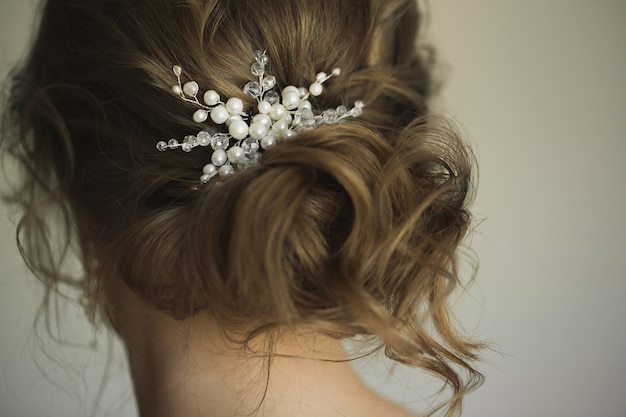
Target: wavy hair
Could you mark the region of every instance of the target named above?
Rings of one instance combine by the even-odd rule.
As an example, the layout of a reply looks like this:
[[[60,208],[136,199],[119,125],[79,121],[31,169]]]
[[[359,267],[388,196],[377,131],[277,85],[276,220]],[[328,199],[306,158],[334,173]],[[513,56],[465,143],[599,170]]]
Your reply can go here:
[[[21,162],[23,174],[7,199],[24,209],[17,231],[19,248],[30,269],[53,291],[62,283],[92,288],[91,301],[105,313],[111,302],[108,291],[123,283],[152,307],[180,319],[206,311],[224,328],[240,336],[243,347],[257,335],[300,324],[315,324],[339,339],[363,334],[380,343],[389,358],[439,376],[453,392],[447,411],[451,416],[460,411],[463,394],[481,383],[482,375],[471,365],[481,345],[460,335],[452,325],[448,298],[460,282],[456,266],[459,248],[470,226],[474,157],[457,130],[446,120],[429,115],[427,102],[433,91],[431,51],[415,42],[423,19],[412,0],[237,0],[49,0],[45,6],[39,32],[25,65],[13,74],[2,147]],[[322,69],[340,67],[343,73],[327,85],[324,95],[314,100],[314,107],[322,109],[361,99],[367,103],[361,118],[309,131],[264,153],[260,166],[196,187],[198,175],[207,160],[206,152],[157,152],[154,143],[164,138],[179,138],[202,129],[189,118],[194,108],[171,93],[172,65],[180,63],[194,80],[229,97],[241,97],[248,107],[254,103],[240,88],[248,80],[252,49],[266,49],[279,85],[308,85]],[[63,273],[63,260],[73,242],[84,267],[84,276],[76,278]],[[53,228],[63,238],[58,248],[54,243]],[[51,220],[50,209],[61,214],[61,219]]]

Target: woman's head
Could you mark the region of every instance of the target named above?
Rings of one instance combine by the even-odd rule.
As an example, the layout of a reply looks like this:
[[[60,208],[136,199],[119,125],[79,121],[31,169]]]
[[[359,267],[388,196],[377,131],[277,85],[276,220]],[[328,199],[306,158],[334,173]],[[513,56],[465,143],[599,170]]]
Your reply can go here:
[[[247,338],[285,326],[315,324],[339,337],[370,334],[384,343],[389,356],[407,364],[422,366],[444,378],[456,391],[464,384],[449,363],[466,366],[476,346],[461,339],[449,325],[447,297],[458,281],[454,268],[457,249],[468,229],[472,159],[453,127],[427,116],[427,100],[432,91],[430,54],[414,47],[420,21],[416,4],[410,0],[302,1],[93,0],[50,0],[44,9],[40,32],[25,67],[14,76],[9,111],[18,128],[17,135],[4,137],[5,145],[24,163],[25,175],[14,197],[26,208],[20,227],[23,251],[31,268],[53,288],[62,279],[57,258],[48,252],[46,205],[62,209],[67,233],[77,238],[88,281],[94,289],[92,302],[106,310],[116,309],[111,295],[120,286],[128,287],[150,306],[180,319],[202,312],[210,314],[223,327]],[[248,108],[255,103],[240,90],[249,79],[253,49],[266,50],[279,87],[311,84],[317,72],[339,67],[343,70],[312,103],[317,111],[362,99],[367,105],[362,117],[308,131],[264,153],[260,166],[199,186],[197,176],[211,156],[207,148],[192,152],[158,152],[157,141],[184,137],[204,128],[190,119],[195,108],[170,91],[176,80],[170,68],[176,63],[185,67],[185,75],[227,97],[240,97]]]

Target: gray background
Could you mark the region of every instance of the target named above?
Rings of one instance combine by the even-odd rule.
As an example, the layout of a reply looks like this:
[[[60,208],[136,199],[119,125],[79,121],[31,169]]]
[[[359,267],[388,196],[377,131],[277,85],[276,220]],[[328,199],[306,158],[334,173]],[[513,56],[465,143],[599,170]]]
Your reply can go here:
[[[448,64],[447,83],[436,106],[460,121],[476,150],[480,165],[480,188],[474,208],[477,218],[483,220],[471,242],[481,261],[478,280],[457,308],[466,328],[493,342],[497,351],[487,353],[482,369],[487,373],[486,385],[468,397],[464,416],[568,416],[620,417],[626,415],[626,333],[623,322],[626,315],[626,288],[624,266],[626,255],[626,175],[622,167],[626,151],[626,2],[617,0],[473,0],[433,0],[430,39],[438,46],[441,59]],[[82,311],[73,304],[62,308],[62,328],[57,331],[66,343],[62,347],[45,335],[41,325],[33,332],[33,321],[42,291],[25,270],[14,246],[10,210],[2,205],[0,213],[0,327],[0,416],[136,416],[124,361],[116,341],[101,335],[96,341]],[[31,32],[32,0],[0,0],[0,78],[21,54]],[[428,402],[415,396],[433,391],[432,380],[402,369],[389,379],[375,376],[389,365],[381,360],[359,365],[371,385],[417,410]],[[101,392],[100,405],[93,408],[103,379],[108,382]],[[113,345],[111,357],[107,356],[109,343]]]

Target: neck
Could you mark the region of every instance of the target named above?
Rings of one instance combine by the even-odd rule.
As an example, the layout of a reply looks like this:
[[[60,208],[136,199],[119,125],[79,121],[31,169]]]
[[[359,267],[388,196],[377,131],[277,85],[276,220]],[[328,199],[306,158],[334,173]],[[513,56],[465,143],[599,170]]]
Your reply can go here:
[[[207,417],[260,416],[264,417],[301,416],[311,417],[344,415],[405,417],[411,415],[378,396],[366,387],[352,369],[339,342],[310,329],[299,329],[284,333],[278,342],[268,375],[267,361],[260,355],[243,353],[232,344],[209,317],[201,314],[181,322],[153,311],[135,298],[121,303],[113,313],[113,319],[126,345],[136,394],[141,416],[162,417]]]

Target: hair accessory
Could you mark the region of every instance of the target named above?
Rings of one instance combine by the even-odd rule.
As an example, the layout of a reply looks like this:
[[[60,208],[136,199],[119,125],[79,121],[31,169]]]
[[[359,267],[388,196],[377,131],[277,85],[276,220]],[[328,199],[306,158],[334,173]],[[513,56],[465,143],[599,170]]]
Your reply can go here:
[[[254,55],[254,62],[251,67],[251,73],[259,80],[248,82],[243,88],[243,92],[257,100],[257,109],[246,110],[242,100],[236,97],[230,98],[224,102],[216,91],[208,90],[202,95],[203,103],[198,99],[199,87],[195,80],[181,84],[182,69],[178,64],[173,67],[178,83],[172,87],[173,92],[186,101],[199,107],[193,114],[193,120],[197,123],[205,122],[209,118],[217,125],[226,125],[229,133],[217,132],[213,129],[203,130],[197,134],[185,136],[181,144],[177,139],[158,142],[156,146],[159,151],[180,148],[187,153],[197,146],[212,147],[211,162],[204,166],[200,181],[204,184],[216,175],[225,176],[235,173],[235,168],[242,170],[258,164],[261,158],[261,152],[275,146],[282,141],[291,138],[299,133],[313,129],[322,125],[340,123],[349,117],[361,116],[364,105],[363,101],[356,101],[351,109],[341,105],[334,109],[328,109],[315,115],[308,97],[322,95],[324,83],[341,72],[339,68],[333,69],[330,75],[320,71],[309,88],[290,86],[283,88],[280,94],[275,91],[276,79],[273,75],[266,74],[265,69],[269,59],[265,52],[255,50]]]

